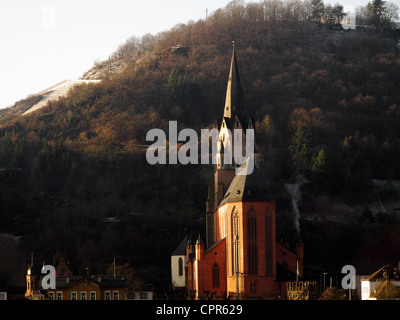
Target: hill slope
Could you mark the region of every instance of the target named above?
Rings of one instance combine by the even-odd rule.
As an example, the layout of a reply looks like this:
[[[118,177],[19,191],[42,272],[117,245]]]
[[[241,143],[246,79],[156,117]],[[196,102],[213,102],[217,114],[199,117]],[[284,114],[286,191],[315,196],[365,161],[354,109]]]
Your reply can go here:
[[[152,276],[156,271],[163,281],[168,281],[169,254],[187,230],[203,232],[204,203],[213,168],[207,166],[149,165],[145,158],[146,133],[153,128],[167,129],[169,120],[177,120],[180,128],[189,127],[197,130],[213,126],[222,113],[231,52],[231,40],[235,41],[248,106],[257,120],[256,139],[263,158],[262,171],[277,202],[279,224],[288,230],[284,237],[295,237],[290,195],[285,191],[285,183],[295,183],[295,176],[303,175],[309,183],[302,185],[301,234],[306,244],[309,262],[326,268],[339,265],[350,258],[391,258],[399,255],[398,219],[394,209],[386,215],[372,211],[366,201],[385,201],[397,197],[398,191],[394,184],[377,189],[372,180],[399,180],[400,129],[397,124],[400,116],[400,56],[396,41],[381,34],[336,30],[324,25],[299,21],[259,21],[243,16],[233,18],[229,7],[216,12],[210,19],[178,26],[159,35],[143,37],[124,57],[116,55],[113,61],[126,60],[114,73],[104,73],[100,83],[86,83],[72,88],[67,96],[61,96],[34,113],[2,117],[0,134],[1,206],[2,231],[24,236],[24,250],[39,252],[45,260],[59,250],[69,257],[75,270],[83,272],[88,265],[93,266],[93,272],[103,272],[115,256],[118,261],[128,261],[146,281],[153,281]],[[382,251],[382,235],[391,240],[392,246]],[[99,79],[98,65],[84,76]]]

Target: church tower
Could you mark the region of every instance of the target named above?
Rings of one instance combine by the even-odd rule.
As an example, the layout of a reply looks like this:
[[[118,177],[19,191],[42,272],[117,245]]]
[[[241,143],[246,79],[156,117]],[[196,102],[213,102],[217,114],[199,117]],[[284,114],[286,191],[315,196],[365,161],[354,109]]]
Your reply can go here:
[[[238,160],[234,158],[235,152],[234,148],[235,144],[235,139],[241,138],[241,143],[242,157],[246,156],[246,144],[247,140],[246,129],[254,129],[254,118],[249,116],[245,101],[245,97],[238,65],[234,41],[227,85],[223,117],[218,119],[219,138],[217,144],[216,164],[214,174],[214,180],[210,185],[208,189],[208,198],[206,204],[206,214],[207,234],[206,244],[209,248],[216,240],[214,227],[215,221],[215,211],[221,201],[233,179],[238,168],[241,164]],[[253,157],[255,166],[259,168],[259,156],[254,143],[254,152]]]
[[[246,156],[246,141],[250,138],[247,129],[254,129],[254,119],[249,114],[246,103],[234,45],[233,49],[227,86],[223,117],[218,121],[219,131],[218,150],[214,176],[214,182],[209,188],[209,194],[207,204],[207,247],[209,247],[225,238],[226,245],[225,251],[226,261],[227,292],[234,292],[239,297],[249,296],[262,297],[273,295],[275,291],[276,261],[275,224],[275,204],[272,200],[263,181],[261,181],[259,173],[258,153],[254,146],[254,168],[250,172],[249,159],[242,163],[238,163],[234,158],[234,152],[235,140],[240,138],[241,133],[242,156]],[[225,152],[227,148],[233,150],[233,155]],[[236,170],[244,170],[241,175]],[[226,154],[231,158],[227,162]],[[253,144],[256,139],[253,135]]]

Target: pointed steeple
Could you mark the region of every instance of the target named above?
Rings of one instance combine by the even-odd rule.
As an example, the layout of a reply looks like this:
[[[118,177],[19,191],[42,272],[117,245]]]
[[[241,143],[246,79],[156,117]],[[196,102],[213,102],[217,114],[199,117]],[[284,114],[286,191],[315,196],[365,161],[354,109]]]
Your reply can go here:
[[[247,111],[245,103],[244,94],[239,71],[235,50],[235,45],[233,40],[233,49],[231,61],[230,70],[227,87],[224,113],[224,117],[229,118],[234,118],[235,114],[239,116],[239,117],[247,115]]]

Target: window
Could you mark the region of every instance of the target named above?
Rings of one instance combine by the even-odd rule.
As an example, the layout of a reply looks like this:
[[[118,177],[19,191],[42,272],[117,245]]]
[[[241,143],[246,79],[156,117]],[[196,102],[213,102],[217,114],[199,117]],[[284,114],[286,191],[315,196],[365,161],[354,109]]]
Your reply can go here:
[[[265,222],[266,230],[265,228],[266,244],[266,270],[266,274],[268,275],[272,274],[272,215],[270,209],[268,208],[266,213]]]
[[[111,300],[111,292],[110,291],[106,291],[105,294],[105,300]]]
[[[96,300],[96,292],[95,291],[91,291],[90,294],[90,300]]]
[[[71,292],[71,300],[77,300],[77,293],[78,292],[75,291]]]
[[[183,259],[180,257],[178,261],[179,276],[183,276]]]
[[[86,291],[82,291],[80,295],[81,295],[81,300],[87,300],[87,298]]]
[[[63,300],[62,297],[62,292],[57,292],[56,297],[57,295],[57,300]]]
[[[257,293],[257,286],[255,281],[252,281],[250,284],[250,292],[253,293]]]
[[[113,291],[113,300],[119,300],[119,292],[117,291]]]
[[[239,271],[239,219],[238,212],[236,208],[234,208],[232,212],[231,221],[231,235],[232,265],[232,275],[236,275]]]
[[[139,297],[139,299],[143,300],[147,300],[148,298],[148,293],[146,292],[140,292]]]
[[[248,227],[248,259],[249,271],[248,271],[250,275],[257,275],[257,225],[256,214],[253,207],[252,206],[248,213],[247,221]]]
[[[48,300],[54,300],[54,292],[49,292],[48,295]]]
[[[219,265],[215,262],[212,268],[212,274],[213,286],[214,288],[218,288],[220,285],[220,278]]]

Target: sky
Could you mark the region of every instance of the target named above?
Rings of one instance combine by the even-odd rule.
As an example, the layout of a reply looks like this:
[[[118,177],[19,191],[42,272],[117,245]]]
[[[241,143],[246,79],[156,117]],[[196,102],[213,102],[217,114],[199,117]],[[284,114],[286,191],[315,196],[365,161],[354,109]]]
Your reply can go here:
[[[165,31],[180,23],[186,23],[191,20],[195,21],[206,18],[206,8],[210,14],[217,9],[226,6],[231,0],[66,0],[1,0],[0,5],[0,109],[67,79],[78,79],[98,61],[105,60],[123,43],[132,36],[140,37],[148,33],[155,35],[159,32]],[[331,1],[325,0],[325,4],[340,2],[343,5],[365,5],[368,0],[355,0]],[[260,0],[246,1],[245,2],[260,2]],[[400,5],[400,0],[393,1]]]

